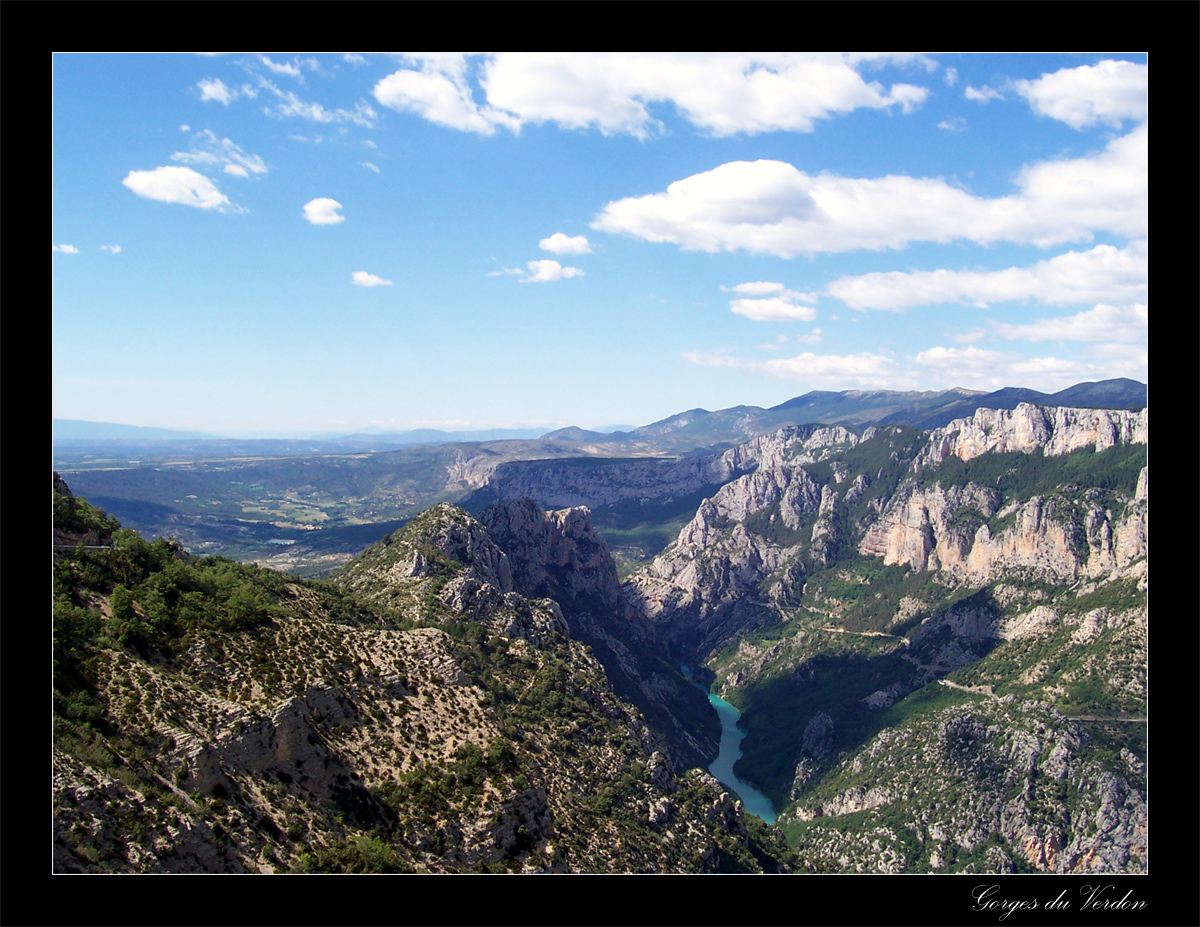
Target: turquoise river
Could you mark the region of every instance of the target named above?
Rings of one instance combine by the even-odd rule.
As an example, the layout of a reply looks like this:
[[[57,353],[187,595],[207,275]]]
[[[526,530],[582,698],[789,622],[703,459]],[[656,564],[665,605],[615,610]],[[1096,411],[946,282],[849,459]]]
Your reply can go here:
[[[737,726],[740,714],[736,708],[719,697],[705,690],[710,703],[717,712],[722,728],[722,733],[718,756],[708,768],[710,773],[719,781],[737,794],[742,801],[746,811],[759,816],[768,824],[774,823],[776,813],[771,801],[763,794],[739,778],[733,771],[734,763],[742,756],[741,743],[746,733]],[[686,677],[703,690],[694,680],[689,667],[684,666],[680,668]]]

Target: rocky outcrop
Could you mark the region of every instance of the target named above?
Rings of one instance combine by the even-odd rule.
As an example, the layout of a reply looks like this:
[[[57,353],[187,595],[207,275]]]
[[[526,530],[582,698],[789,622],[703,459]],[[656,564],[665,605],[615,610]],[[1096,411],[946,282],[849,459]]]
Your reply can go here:
[[[513,583],[527,596],[554,598],[568,613],[579,607],[606,611],[626,621],[633,611],[622,595],[616,567],[606,543],[595,529],[587,508],[581,507],[545,512],[533,499],[525,498],[510,503],[493,505],[480,513],[479,520],[514,572]]]
[[[1117,444],[1148,443],[1148,409],[1137,412],[1122,410],[1061,408],[1021,403],[1014,410],[979,408],[970,418],[960,419],[930,432],[928,448],[918,457],[917,466],[922,467],[939,464],[951,455],[966,461],[985,453],[1018,451],[1027,454],[1039,449],[1047,456],[1058,456],[1086,447],[1094,447],[1098,452]]]
[[[427,613],[432,606],[431,596],[448,612],[475,620],[506,636],[526,638],[536,645],[569,630],[557,602],[529,598],[514,591],[512,568],[506,554],[497,546],[481,523],[457,507],[444,503],[434,507],[362,553],[340,576],[339,582],[355,594],[384,607],[403,610],[420,602]]]
[[[883,732],[840,764],[839,771],[783,818],[815,822],[805,832],[800,849],[811,859],[835,860],[841,870],[886,871],[891,849],[916,836],[923,865],[935,871],[957,856],[959,871],[1013,871],[1015,861],[1043,872],[1137,873],[1147,869],[1147,805],[1143,792],[1124,777],[1089,758],[1087,733],[1044,704],[1007,698],[942,710],[930,717]],[[876,835],[875,847],[864,841],[848,845],[842,828],[821,826],[824,819],[871,811],[855,832]],[[881,815],[905,821],[903,836]],[[989,843],[1001,856],[988,856]]]
[[[880,557],[885,564],[903,564],[919,570],[941,571],[962,582],[986,583],[1008,570],[1022,570],[1055,582],[1072,582],[1081,577],[1101,577],[1125,570],[1147,554],[1146,495],[1144,473],[1139,482],[1139,496],[1117,512],[1098,499],[1093,501],[1041,495],[998,509],[999,493],[974,484],[946,489],[938,485],[922,488],[911,480],[887,502],[876,523],[868,528],[857,548],[863,555]],[[993,518],[1005,525],[997,530],[986,523]]]
[[[507,502],[528,497],[547,510],[579,506],[594,508],[632,500],[645,501],[678,497],[717,487],[737,477],[757,470],[778,468],[787,459],[797,463],[812,462],[828,455],[835,448],[852,446],[860,440],[858,435],[841,426],[789,425],[718,454],[697,457],[620,460],[602,458],[514,461],[492,463],[485,468],[451,474],[480,490],[474,499]],[[476,505],[469,499],[463,503],[469,507]]]
[[[804,469],[776,463],[726,484],[711,498],[703,502],[691,522],[682,529],[675,545],[630,580],[630,587],[645,614],[653,618],[665,613],[691,615],[696,621],[704,621],[715,609],[753,596],[761,582],[797,552],[802,539],[798,532],[803,518],[821,509],[823,492]],[[766,525],[776,525],[773,541],[747,530],[744,523],[748,517],[765,512]]]
[[[650,622],[633,608],[621,589],[615,565],[607,546],[593,526],[588,508],[580,507],[546,513],[532,499],[524,499],[488,507],[479,518],[511,566],[516,588],[526,596],[550,599],[559,604],[572,637],[589,645],[606,670],[615,690],[642,710],[650,727],[663,737],[680,768],[708,765],[719,750],[720,725],[702,693],[678,672]]]

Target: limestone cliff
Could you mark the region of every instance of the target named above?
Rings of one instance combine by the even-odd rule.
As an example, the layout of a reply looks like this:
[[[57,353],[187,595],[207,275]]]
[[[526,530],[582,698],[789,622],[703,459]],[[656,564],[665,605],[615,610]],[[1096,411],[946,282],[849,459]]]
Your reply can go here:
[[[679,767],[706,766],[719,752],[720,726],[702,693],[678,672],[652,624],[623,596],[614,561],[604,541],[592,524],[588,509],[581,507],[545,512],[530,498],[494,505],[481,512],[480,521],[511,563],[515,587],[527,596],[549,598],[559,604],[573,638],[589,645],[604,667],[616,692],[643,710],[649,725],[664,738]]]
[[[985,872],[1125,873],[1146,871],[1148,810],[1144,789],[1130,783],[1141,781],[1143,769],[1132,755],[1122,759],[1124,776],[1104,767],[1087,754],[1088,733],[1040,702],[1023,702],[1011,697],[950,708],[881,733],[859,751],[842,759],[832,775],[785,814],[784,821],[810,821],[797,848],[813,868],[866,872],[936,871]],[[840,825],[838,818],[857,813],[862,822],[852,830]]]
[[[929,433],[929,446],[917,461],[917,466],[937,465],[951,455],[967,461],[982,454],[1015,451],[1031,453],[1038,449],[1048,456],[1062,455],[1088,446],[1100,451],[1119,444],[1148,443],[1148,408],[1140,411],[1048,407],[1022,403],[1012,410],[980,408],[971,417],[957,420]]]
[[[748,732],[736,771],[782,804],[795,800],[794,820],[872,813],[871,836],[834,824],[806,829],[810,868],[835,871],[1145,871],[1144,737],[1137,730],[1145,707],[1147,548],[1146,412],[1024,406],[1009,411],[984,409],[931,433],[890,427],[869,429],[815,453],[792,451],[790,432],[761,438],[756,470],[732,479],[703,504],[670,547],[625,583],[630,597],[679,650],[715,673],[713,689],[739,707]],[[891,721],[871,742],[879,718],[912,718],[930,744],[937,710],[948,699],[981,699],[978,715],[1046,711],[1034,766],[1073,786],[1046,790],[1038,774],[1026,773],[992,719],[983,724],[988,751],[959,758],[944,736],[907,779]],[[923,781],[944,792],[957,764],[979,773],[978,795],[957,813],[923,819]],[[897,829],[895,821],[912,810],[915,824]],[[1093,720],[1075,728],[1062,712]],[[1024,798],[1010,794],[1027,775]],[[1055,814],[1070,826],[1048,826]]]
[[[885,564],[909,565],[918,570],[942,571],[956,580],[984,584],[1011,570],[1022,570],[1054,582],[1072,582],[1080,578],[1114,577],[1147,557],[1145,478],[1142,468],[1141,495],[1112,504],[1098,493],[1080,500],[1038,495],[1024,502],[1013,501],[999,509],[999,493],[972,483],[963,488],[921,487],[910,481],[888,501],[877,522],[868,529],[857,547],[862,554],[881,558]],[[999,529],[988,525],[993,519],[1005,525]]]
[[[466,508],[478,507],[478,500],[507,502],[529,497],[548,510],[582,505],[593,508],[631,500],[648,500],[687,495],[710,487],[714,489],[738,476],[760,469],[774,469],[783,463],[785,453],[793,460],[810,462],[826,455],[830,447],[858,442],[858,435],[840,426],[790,425],[715,455],[677,458],[645,458],[630,460],[600,458],[490,462],[463,462],[453,475],[479,488],[479,494],[464,501]]]

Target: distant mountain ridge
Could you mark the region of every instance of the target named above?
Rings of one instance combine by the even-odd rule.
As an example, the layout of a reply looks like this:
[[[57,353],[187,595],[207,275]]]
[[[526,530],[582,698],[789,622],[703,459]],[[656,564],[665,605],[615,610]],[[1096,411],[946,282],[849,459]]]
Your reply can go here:
[[[971,417],[978,408],[1014,410],[1020,403],[1083,408],[1140,408],[1147,404],[1147,384],[1123,378],[1077,384],[1052,394],[1024,388],[1005,388],[989,393],[958,388],[936,391],[846,390],[836,392],[815,390],[766,409],[742,405],[712,412],[698,407],[626,432],[602,434],[573,427],[560,429],[543,436],[543,440],[602,444],[651,443],[659,453],[690,454],[700,452],[711,453],[788,424],[839,424],[854,427],[874,425],[902,425],[926,429],[942,427],[955,419]]]
[[[1137,408],[1147,405],[1147,384],[1123,378],[1077,384],[1052,394],[1024,388],[1005,388],[989,393],[958,388],[936,391],[850,390],[836,392],[815,390],[766,409],[745,404],[715,411],[695,408],[626,431],[599,431],[570,426],[543,433],[536,429],[493,429],[451,432],[435,429],[372,433],[332,434],[306,438],[234,439],[194,432],[53,418],[53,442],[56,448],[76,450],[96,444],[114,452],[165,448],[205,456],[287,455],[321,453],[354,453],[394,450],[406,447],[467,443],[530,441],[590,445],[585,454],[613,455],[688,456],[722,450],[787,424],[840,424],[855,427],[874,425],[904,425],[926,429],[941,427],[958,418],[970,417],[977,408],[1014,409],[1020,403],[1087,408]]]

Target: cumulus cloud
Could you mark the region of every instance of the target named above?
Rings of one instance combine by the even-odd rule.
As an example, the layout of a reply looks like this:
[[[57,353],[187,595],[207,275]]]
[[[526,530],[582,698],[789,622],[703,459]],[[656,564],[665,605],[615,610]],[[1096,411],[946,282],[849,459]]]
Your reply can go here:
[[[557,254],[591,254],[591,248],[585,236],[581,235],[570,237],[559,231],[553,235],[539,241],[539,248]]]
[[[810,321],[816,317],[816,309],[810,306],[802,306],[783,298],[773,297],[762,299],[738,299],[730,301],[730,308],[732,312],[754,320],[765,321]]]
[[[1147,65],[1106,59],[1093,66],[1083,66],[1072,69],[1064,68],[1035,80],[1015,80],[1011,85],[1030,105],[1035,112],[1061,121],[1076,129],[1083,129],[1099,123],[1119,129],[1125,120],[1140,121],[1147,117],[1148,73]]]
[[[839,278],[828,285],[825,292],[854,309],[904,310],[918,306],[960,301],[983,309],[993,302],[1034,299],[1041,302],[1060,305],[1073,303],[1106,301],[1122,303],[1145,299],[1148,285],[1148,249],[1145,241],[1138,241],[1123,249],[1106,244],[1084,252],[1070,251],[1027,267],[1012,267],[997,271],[957,271],[945,270],[902,272],[879,272]]]
[[[303,206],[303,217],[313,225],[331,225],[343,222],[346,218],[337,211],[343,208],[342,204],[330,198],[314,198]]]
[[[1087,361],[1053,356],[1030,357],[972,347],[952,348],[938,346],[916,354],[912,360],[917,366],[924,381],[942,388],[957,386],[974,389],[993,390],[1008,386],[1019,385],[1052,391],[1086,380],[1112,377],[1111,367],[1091,364]]]
[[[376,275],[363,271],[357,271],[352,273],[352,280],[354,285],[366,287],[387,286],[393,285],[392,281],[384,279]]]
[[[58,244],[56,245],[52,245],[52,252],[56,252],[70,254],[76,254],[80,253],[78,248],[69,244]]]
[[[421,70],[402,69],[382,79],[374,86],[374,96],[380,104],[399,111],[413,112],[434,123],[456,129],[491,135],[499,125],[519,132],[520,122],[510,115],[476,103],[467,80],[465,55],[437,55],[408,58],[420,64]]]
[[[374,96],[383,106],[416,113],[434,123],[489,135],[501,126],[517,133],[523,125],[551,122],[568,129],[593,129],[605,134],[627,134],[643,138],[662,130],[649,107],[667,102],[697,128],[715,136],[773,131],[812,131],[816,121],[862,108],[911,112],[928,98],[927,88],[900,82],[887,87],[859,72],[887,64],[937,66],[921,56],[848,55],[828,53],[739,54],[677,53],[626,54],[507,53],[482,56],[447,55],[407,56],[407,66],[377,83]],[[484,103],[477,102],[471,80],[474,70]]]
[[[913,242],[948,242],[959,239],[985,244],[1003,241],[1045,246],[1089,239],[1099,230],[1133,238],[1146,236],[1148,192],[1148,128],[1144,125],[1110,142],[1104,150],[1079,158],[1029,165],[1016,175],[1017,193],[999,198],[978,197],[941,179],[890,175],[880,178],[850,178],[827,173],[812,176],[787,163],[773,160],[735,161],[671,183],[664,192],[622,199],[607,204],[590,225],[595,230],[710,252],[742,250],[788,258],[806,254],[902,248]]]
[[[736,314],[758,321],[809,321],[816,317],[816,309],[811,305],[800,305],[800,303],[816,303],[816,294],[801,293],[790,290],[780,283],[765,281],[756,281],[739,284],[731,288],[722,287],[723,291],[736,293],[740,297],[730,301],[730,310]]]
[[[374,164],[369,162],[363,162],[363,167],[368,169],[378,174],[381,173],[380,168]]]
[[[203,79],[196,84],[201,93],[201,101],[214,100],[228,106],[238,95],[237,91],[228,87],[219,79]]]
[[[225,195],[206,177],[187,167],[163,166],[147,171],[131,171],[122,183],[134,193],[145,198],[170,203],[177,203],[204,209],[214,209],[221,213],[242,211],[239,207],[235,207]]]
[[[1116,306],[1101,304],[1090,310],[1064,317],[1043,319],[1027,324],[992,322],[991,327],[998,336],[1007,340],[1024,340],[1034,342],[1053,340],[1124,343],[1136,343],[1145,341],[1148,328],[1148,310],[1146,305]]]
[[[110,253],[115,254],[120,253],[123,249],[118,245],[100,245],[98,250],[106,251]]]
[[[1001,92],[989,86],[985,86],[981,88],[977,88],[968,85],[965,89],[963,94],[966,99],[981,103],[986,103],[997,99],[1001,100],[1005,99]]]
[[[527,262],[528,275],[519,282],[523,283],[532,282],[552,282],[562,279],[584,275],[584,271],[574,267],[564,267],[554,260],[537,260]]]

